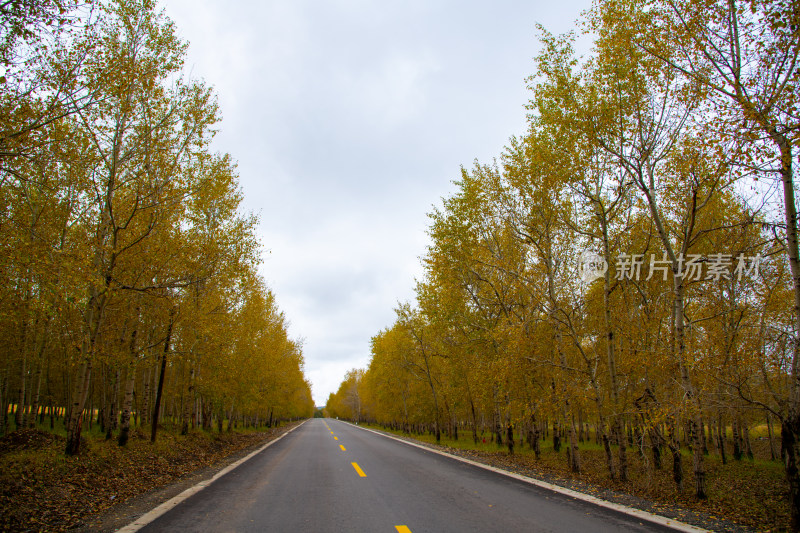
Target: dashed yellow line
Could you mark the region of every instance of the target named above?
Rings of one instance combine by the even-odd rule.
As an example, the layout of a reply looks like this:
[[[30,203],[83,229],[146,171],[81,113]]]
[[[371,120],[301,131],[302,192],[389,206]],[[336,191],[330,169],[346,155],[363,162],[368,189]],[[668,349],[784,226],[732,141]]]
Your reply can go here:
[[[336,436],[333,437],[335,438],[333,439],[338,440],[338,437]]]
[[[398,533],[412,533],[410,529],[407,526],[403,525],[396,525],[395,527]]]
[[[340,444],[341,445],[339,445],[342,451],[346,451],[345,447],[344,446]]]
[[[361,469],[357,463],[353,462],[351,464],[354,468],[360,477],[367,477],[363,470]]]

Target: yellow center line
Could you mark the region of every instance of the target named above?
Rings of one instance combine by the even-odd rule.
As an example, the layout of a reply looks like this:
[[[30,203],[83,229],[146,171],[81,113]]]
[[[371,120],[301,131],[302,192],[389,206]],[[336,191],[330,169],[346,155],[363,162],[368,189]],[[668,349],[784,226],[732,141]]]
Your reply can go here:
[[[339,445],[342,451],[346,451],[345,447],[344,446],[340,444],[341,445]]]
[[[333,439],[338,440],[338,437],[336,436],[333,437],[335,438]]]
[[[395,527],[398,533],[411,533],[411,531],[407,526],[403,525],[397,525]]]
[[[334,433],[331,429],[331,434],[335,434]]]
[[[357,463],[353,462],[352,461],[352,465],[360,477],[367,477],[363,470],[361,469]]]

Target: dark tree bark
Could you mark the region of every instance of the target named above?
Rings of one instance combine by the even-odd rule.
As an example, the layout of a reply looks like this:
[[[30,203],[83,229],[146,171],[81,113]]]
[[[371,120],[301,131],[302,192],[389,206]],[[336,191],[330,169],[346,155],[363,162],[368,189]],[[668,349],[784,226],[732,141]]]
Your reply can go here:
[[[173,307],[170,312],[168,327],[161,362],[160,374],[157,389],[155,402],[151,426],[151,436],[150,440],[153,444],[156,439],[160,408],[167,362],[167,356],[169,351],[174,320],[175,309]]]

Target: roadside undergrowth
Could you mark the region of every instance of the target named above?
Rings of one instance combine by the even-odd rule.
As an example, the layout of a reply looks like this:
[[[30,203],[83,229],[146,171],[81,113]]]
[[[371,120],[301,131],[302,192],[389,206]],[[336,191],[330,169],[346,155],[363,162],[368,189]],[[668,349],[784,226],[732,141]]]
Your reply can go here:
[[[140,431],[134,431],[126,447],[121,449],[114,440],[107,441],[99,435],[90,435],[79,455],[70,458],[64,455],[65,440],[63,436],[35,429],[22,429],[0,438],[0,531],[64,531],[81,526],[91,517],[131,498],[163,486],[239,451],[262,443],[285,432],[286,426],[279,428],[226,432],[221,433],[194,431],[185,436],[169,430],[160,431],[156,443],[151,444],[147,435]]]

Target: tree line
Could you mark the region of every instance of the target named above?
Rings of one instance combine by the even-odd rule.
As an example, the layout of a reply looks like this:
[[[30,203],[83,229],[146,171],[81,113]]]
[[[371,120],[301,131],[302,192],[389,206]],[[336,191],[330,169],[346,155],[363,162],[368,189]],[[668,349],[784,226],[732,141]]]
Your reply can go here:
[[[240,210],[243,199],[233,158],[210,149],[221,114],[212,88],[182,73],[187,44],[178,38],[175,27],[152,0],[33,0],[0,3],[0,60],[5,71],[0,80],[0,324],[3,353],[0,380],[0,434],[38,424],[63,425],[67,435],[66,454],[78,453],[85,425],[97,424],[124,446],[134,426],[147,426],[154,441],[159,421],[170,420],[184,433],[197,426],[205,429],[266,424],[314,413],[309,384],[303,374],[302,345],[288,336],[287,321],[257,270],[261,259],[256,234],[257,218]]]
[[[396,322],[372,338],[369,367],[349,372],[326,406],[330,415],[378,422],[406,431],[425,431],[457,438],[460,430],[476,441],[484,431],[511,450],[526,441],[538,457],[542,439],[548,435],[574,472],[582,470],[579,442],[591,427],[602,448],[610,479],[629,480],[630,453],[636,453],[651,472],[670,464],[678,491],[689,481],[696,498],[707,499],[706,454],[719,453],[723,462],[752,455],[751,428],[761,425],[768,434],[771,458],[785,461],[793,529],[800,530],[800,274],[794,182],[799,130],[800,10],[796,2],[763,0],[606,0],[598,3],[579,21],[594,43],[587,57],[576,56],[574,34],[556,36],[539,27],[541,44],[534,75],[529,78],[528,131],[512,139],[497,161],[462,170],[454,192],[430,213],[430,244],[423,258],[424,276],[416,284],[416,301],[396,308]],[[691,478],[683,471],[682,449],[691,454]]]

